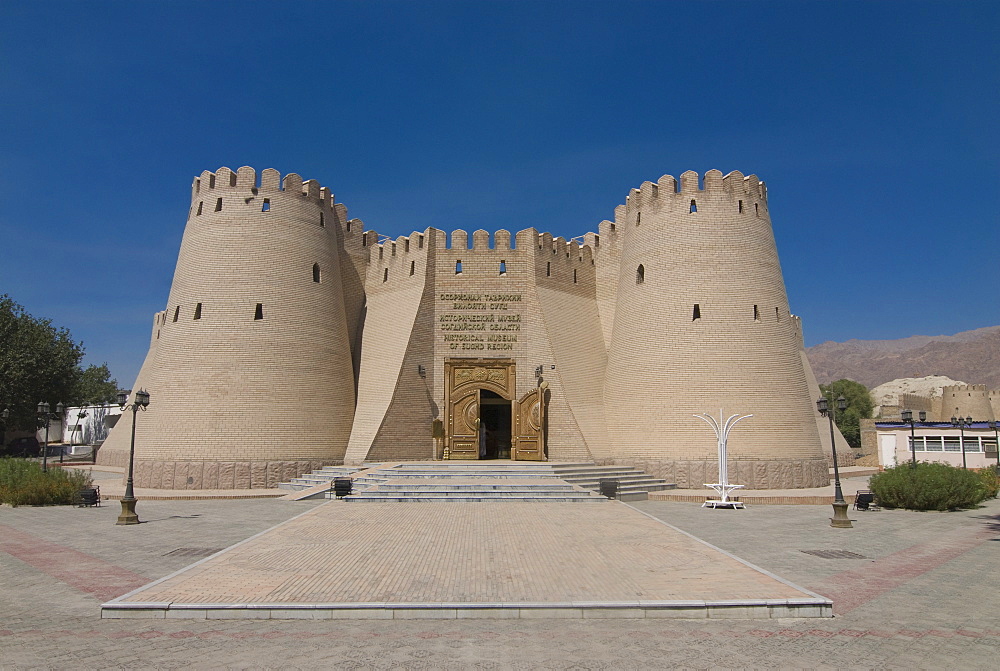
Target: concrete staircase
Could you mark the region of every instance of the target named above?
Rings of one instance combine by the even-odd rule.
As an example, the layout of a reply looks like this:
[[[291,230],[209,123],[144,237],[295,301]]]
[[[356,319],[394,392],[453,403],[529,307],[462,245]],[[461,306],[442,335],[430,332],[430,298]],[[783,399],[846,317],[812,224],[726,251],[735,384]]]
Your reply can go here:
[[[364,468],[358,467],[336,466],[327,466],[320,470],[316,470],[309,474],[305,474],[288,482],[283,483],[279,483],[278,488],[287,490],[296,491],[308,489],[323,484],[331,486],[334,478],[348,477]]]
[[[675,489],[677,485],[649,475],[638,469],[625,466],[598,466],[592,463],[586,464],[553,462],[551,465],[555,476],[588,490],[599,491],[601,480],[609,479],[618,481],[618,499],[623,500],[647,500],[649,492]]]
[[[361,467],[330,466],[279,485],[282,489],[295,490],[316,489],[318,495],[333,498],[332,483],[335,478],[353,477],[353,490],[351,495],[342,498],[346,501],[474,501],[497,500],[597,502],[607,500],[598,494],[601,480],[612,479],[618,481],[618,498],[624,500],[645,500],[650,491],[660,491],[676,487],[633,468],[618,466],[599,466],[586,462],[519,462],[492,460],[464,462],[409,462],[390,464],[366,464]]]

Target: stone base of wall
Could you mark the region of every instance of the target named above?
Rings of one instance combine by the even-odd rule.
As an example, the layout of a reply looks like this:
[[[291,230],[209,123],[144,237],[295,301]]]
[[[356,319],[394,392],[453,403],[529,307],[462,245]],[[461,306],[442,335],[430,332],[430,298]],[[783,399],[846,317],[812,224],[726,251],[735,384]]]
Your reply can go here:
[[[842,468],[856,465],[856,461],[864,455],[862,448],[852,448],[848,449],[838,449],[837,453],[838,461],[838,467]],[[832,453],[826,456],[829,468],[833,468],[833,464]]]
[[[780,460],[742,460],[730,461],[728,465],[729,482],[733,484],[743,484],[747,490],[794,489],[823,487],[832,483],[826,458],[819,457],[812,459]],[[707,483],[718,482],[718,461],[686,461],[605,459],[604,464],[625,465],[640,469],[652,476],[674,483],[681,489],[702,488]]]
[[[143,488],[185,490],[216,489],[261,489],[276,488],[278,484],[328,465],[336,465],[335,461],[300,460],[296,461],[166,461],[136,459],[134,466],[134,486]],[[101,451],[98,456],[98,464],[128,468],[128,452],[121,450]]]

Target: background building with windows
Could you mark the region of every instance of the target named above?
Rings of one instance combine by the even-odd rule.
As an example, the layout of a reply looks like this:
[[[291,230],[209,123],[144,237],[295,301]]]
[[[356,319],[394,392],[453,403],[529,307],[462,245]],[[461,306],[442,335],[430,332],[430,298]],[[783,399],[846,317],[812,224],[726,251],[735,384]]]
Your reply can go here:
[[[961,428],[953,426],[951,422],[914,422],[912,439],[910,424],[892,421],[877,421],[875,425],[877,434],[879,466],[889,467],[908,462],[915,456],[917,461],[941,462],[958,467],[963,466],[963,444],[965,456],[965,465],[969,468],[981,468],[997,464],[997,423],[993,421],[974,421],[968,426]],[[911,453],[911,441],[916,451]]]

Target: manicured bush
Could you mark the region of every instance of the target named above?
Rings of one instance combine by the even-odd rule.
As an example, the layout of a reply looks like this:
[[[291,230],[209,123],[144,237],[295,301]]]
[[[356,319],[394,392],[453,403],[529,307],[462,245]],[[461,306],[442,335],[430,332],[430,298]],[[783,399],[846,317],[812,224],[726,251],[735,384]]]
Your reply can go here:
[[[996,464],[979,470],[978,473],[986,490],[986,498],[996,498],[1000,490],[1000,472],[998,472]]]
[[[941,463],[919,462],[915,468],[909,463],[890,468],[870,478],[869,485],[879,504],[887,508],[902,508],[914,510],[935,510],[942,511],[973,507],[988,497],[988,490],[984,478],[974,471],[954,467]]]
[[[65,505],[74,503],[81,488],[92,486],[92,478],[89,473],[52,467],[46,473],[38,462],[23,459],[4,458],[0,460],[0,502],[14,506],[23,505]]]

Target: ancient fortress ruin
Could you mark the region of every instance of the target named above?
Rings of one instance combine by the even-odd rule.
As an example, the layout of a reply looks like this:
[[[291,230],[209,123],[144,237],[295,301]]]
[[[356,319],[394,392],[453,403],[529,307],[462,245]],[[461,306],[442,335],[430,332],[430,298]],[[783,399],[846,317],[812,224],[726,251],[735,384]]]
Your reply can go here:
[[[754,488],[816,487],[830,483],[815,400],[819,393],[804,354],[799,320],[789,310],[770,220],[765,184],[752,175],[690,172],[641,184],[596,232],[565,241],[530,227],[517,233],[426,229],[393,240],[368,230],[315,181],[244,167],[205,172],[193,182],[191,207],[167,304],[153,319],[150,349],[133,388],[149,390],[153,400],[136,425],[136,486],[185,489],[270,487],[322,465],[379,461],[494,458],[631,464],[685,487],[716,481],[716,440],[696,413],[754,413],[729,439],[730,480]],[[100,464],[127,464],[131,422],[129,416],[116,427],[99,453]]]

